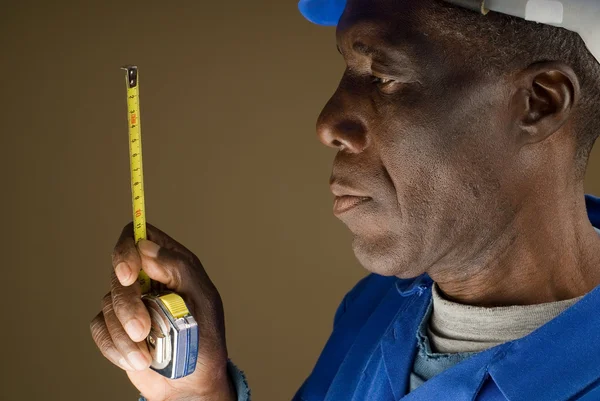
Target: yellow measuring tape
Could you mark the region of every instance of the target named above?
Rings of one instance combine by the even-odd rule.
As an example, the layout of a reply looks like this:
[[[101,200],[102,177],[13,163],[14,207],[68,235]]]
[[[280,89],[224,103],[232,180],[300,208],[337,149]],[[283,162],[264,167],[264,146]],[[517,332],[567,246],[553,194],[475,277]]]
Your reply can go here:
[[[182,377],[192,373],[195,368],[197,355],[189,355],[197,352],[198,340],[198,327],[183,298],[174,292],[157,290],[160,285],[153,286],[149,276],[143,270],[139,272],[138,281],[141,287],[142,297],[148,305],[153,302],[161,309],[155,312],[161,317],[162,326],[156,320],[156,316],[151,317],[153,330],[146,339],[153,358],[152,368],[164,376],[170,378]],[[139,75],[137,66],[122,67],[126,70],[129,144],[132,201],[133,209],[133,223],[135,243],[147,238],[145,211],[145,203],[143,173],[139,86]],[[170,364],[165,366],[153,364],[165,362],[157,356],[164,355],[165,350],[157,345],[157,338],[167,341],[171,344],[173,356],[168,356],[171,360]],[[175,320],[185,322],[185,329],[175,325]],[[164,321],[169,321],[169,327],[164,329]],[[159,332],[154,331],[154,327],[163,327]],[[188,361],[186,366],[182,365],[182,361]]]
[[[146,229],[145,206],[142,155],[141,128],[139,94],[139,75],[137,66],[128,66],[121,68],[126,70],[128,120],[130,166],[131,178],[131,184],[133,211],[134,236],[136,245],[140,239],[146,239]],[[140,271],[138,279],[142,289],[142,293],[148,293],[151,288],[151,281],[148,275],[144,271]]]

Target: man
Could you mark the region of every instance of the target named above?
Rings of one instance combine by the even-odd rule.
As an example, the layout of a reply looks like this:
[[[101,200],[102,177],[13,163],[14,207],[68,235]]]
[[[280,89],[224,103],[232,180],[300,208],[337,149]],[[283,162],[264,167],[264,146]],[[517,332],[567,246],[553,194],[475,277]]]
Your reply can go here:
[[[318,119],[318,136],[325,145],[338,149],[330,184],[336,199],[333,211],[354,233],[353,250],[364,267],[373,273],[361,282],[345,297],[336,314],[333,333],[310,377],[293,400],[413,400],[600,400],[600,237],[600,200],[584,196],[583,181],[589,155],[600,129],[600,65],[576,33],[495,13],[484,16],[434,0],[349,0],[337,28],[337,46],[348,65],[340,84]],[[104,356],[127,371],[129,378],[148,400],[246,400],[249,396],[243,376],[227,359],[221,301],[197,257],[165,234],[149,226],[149,241],[141,241],[137,251],[128,225],[116,245],[111,293],[105,297],[103,310],[92,322],[92,334]],[[147,369],[151,359],[142,342],[149,331],[149,317],[140,300],[136,277],[142,266],[149,276],[184,296],[199,322],[202,339],[195,374],[172,382]]]

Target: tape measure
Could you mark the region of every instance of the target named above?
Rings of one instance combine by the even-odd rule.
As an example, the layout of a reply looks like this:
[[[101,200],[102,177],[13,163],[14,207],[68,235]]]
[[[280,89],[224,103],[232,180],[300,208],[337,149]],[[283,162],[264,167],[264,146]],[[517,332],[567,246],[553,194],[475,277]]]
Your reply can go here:
[[[151,278],[141,269],[138,278],[142,292],[142,299],[151,316],[151,331],[145,341],[152,357],[151,369],[170,379],[175,379],[184,377],[194,372],[197,362],[199,338],[199,327],[184,301],[177,293],[160,291],[157,287],[153,288]],[[133,209],[133,222],[135,243],[147,238],[146,227],[142,153],[141,128],[139,93],[139,75],[137,66],[125,66],[126,72],[129,144],[132,201]]]
[[[128,66],[121,68],[127,71],[126,77],[127,89],[128,122],[129,140],[129,146],[131,181],[131,187],[133,211],[133,222],[135,243],[137,244],[139,240],[147,238],[146,229],[145,204],[143,174],[141,127],[139,93],[139,75],[137,66]],[[143,270],[139,272],[138,280],[142,289],[142,293],[148,293],[151,289],[151,281],[147,274]]]

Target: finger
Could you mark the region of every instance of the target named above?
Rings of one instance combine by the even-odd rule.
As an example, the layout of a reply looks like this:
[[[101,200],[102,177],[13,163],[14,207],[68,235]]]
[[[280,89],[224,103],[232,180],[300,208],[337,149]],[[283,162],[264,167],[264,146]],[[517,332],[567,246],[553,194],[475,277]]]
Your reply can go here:
[[[183,276],[187,275],[188,265],[187,267],[183,256],[175,252],[160,246],[154,242],[147,240],[139,240],[138,247],[143,269],[152,280],[162,283],[171,290],[178,292],[182,290]]]
[[[141,260],[135,244],[133,232],[133,223],[128,223],[123,229],[119,239],[113,251],[112,259],[112,263],[115,273],[122,285],[127,286],[131,285],[137,281],[138,275],[141,269]]]
[[[131,340],[135,342],[141,342],[148,336],[151,326],[151,319],[148,311],[141,298],[141,285],[137,282],[129,286],[123,286],[117,278],[116,274],[114,271],[111,278],[111,291],[112,305],[114,313]]]
[[[105,323],[103,314],[101,311],[92,321],[90,324],[90,328],[93,340],[104,357],[117,366],[128,371],[133,371],[133,369],[121,355],[114,345]]]
[[[193,296],[194,294],[203,293],[210,295],[216,294],[216,289],[200,262],[193,254],[187,255],[177,251],[163,247],[149,240],[140,240],[138,244],[139,252],[142,262],[142,268],[152,280],[162,283],[169,289],[183,295]]]
[[[114,345],[118,351],[135,370],[143,370],[149,367],[151,361],[151,357],[144,342],[137,343],[131,340],[123,328],[116,315],[113,308],[112,296],[108,293],[103,300],[102,310],[106,326]]]

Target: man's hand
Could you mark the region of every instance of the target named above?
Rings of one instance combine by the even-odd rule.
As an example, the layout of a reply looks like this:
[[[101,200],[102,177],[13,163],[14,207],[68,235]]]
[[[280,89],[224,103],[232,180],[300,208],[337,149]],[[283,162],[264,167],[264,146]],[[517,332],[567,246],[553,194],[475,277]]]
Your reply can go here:
[[[219,293],[209,278],[199,260],[193,253],[161,231],[148,224],[147,229],[148,240],[141,240],[136,248],[133,235],[133,226],[130,222],[123,230],[113,253],[113,269],[111,281],[111,291],[102,299],[102,310],[91,322],[92,337],[103,355],[110,361],[126,371],[130,380],[149,401],[231,401],[236,399],[234,389],[228,377],[223,307]],[[151,279],[164,284],[183,298],[199,326],[200,337],[197,364],[194,374],[175,380],[167,379],[150,369],[151,358],[145,340],[150,331],[150,316],[141,299],[141,289],[136,277],[142,267]]]

